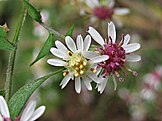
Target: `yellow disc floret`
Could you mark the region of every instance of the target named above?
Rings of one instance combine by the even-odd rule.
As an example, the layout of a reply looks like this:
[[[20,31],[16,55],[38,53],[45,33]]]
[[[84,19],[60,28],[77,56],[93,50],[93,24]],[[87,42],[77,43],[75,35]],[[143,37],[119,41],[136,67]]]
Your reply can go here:
[[[69,72],[72,72],[76,78],[77,77],[83,75],[86,71],[87,64],[88,64],[86,59],[79,53],[73,53],[69,51],[68,54],[69,55],[67,60],[68,64],[67,68]]]

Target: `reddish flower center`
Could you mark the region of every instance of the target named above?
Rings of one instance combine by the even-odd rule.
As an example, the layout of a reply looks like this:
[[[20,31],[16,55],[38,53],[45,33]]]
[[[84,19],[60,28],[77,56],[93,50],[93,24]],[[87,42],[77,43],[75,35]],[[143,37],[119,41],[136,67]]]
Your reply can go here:
[[[98,51],[103,55],[108,55],[109,57],[109,59],[104,62],[99,63],[98,66],[103,68],[103,72],[102,73],[103,77],[105,77],[111,74],[115,74],[119,79],[121,81],[123,81],[123,78],[121,78],[119,73],[118,73],[119,71],[123,72],[127,77],[129,75],[123,71],[122,68],[124,68],[130,72],[132,72],[135,77],[136,75],[137,77],[138,73],[125,66],[126,60],[126,55],[125,50],[121,47],[124,41],[124,35],[122,35],[122,39],[120,43],[117,42],[113,43],[112,42],[111,36],[110,39],[111,41],[108,43],[104,44],[104,48],[98,48]]]
[[[99,6],[101,7],[95,7],[93,11],[94,15],[101,19],[106,20],[104,19],[111,18],[113,14],[113,12],[114,12],[112,8],[108,8],[104,6]]]
[[[103,72],[106,77],[109,73],[109,75],[112,73],[114,73],[122,69],[120,68],[123,67],[125,63],[125,55],[126,57],[125,50],[118,44],[120,43],[115,42],[117,43],[109,43],[104,45],[104,49],[99,49],[100,53],[103,55],[108,55],[109,57],[110,58],[103,63],[102,61],[99,65],[100,66],[103,68],[104,68],[104,72]]]

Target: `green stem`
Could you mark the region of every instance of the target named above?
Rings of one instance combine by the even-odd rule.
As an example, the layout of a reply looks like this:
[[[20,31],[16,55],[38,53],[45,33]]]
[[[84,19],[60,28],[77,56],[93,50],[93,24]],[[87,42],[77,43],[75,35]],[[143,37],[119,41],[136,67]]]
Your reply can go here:
[[[52,28],[43,23],[38,23],[41,25],[50,33],[52,33],[56,36],[62,39],[65,39],[65,36],[61,34]]]
[[[17,26],[14,36],[12,43],[12,44],[16,45],[15,46],[14,50],[13,50],[10,52],[8,64],[6,77],[5,88],[5,98],[8,103],[9,100],[11,95],[12,87],[13,77],[14,69],[15,61],[17,50],[17,46],[19,38],[20,33],[25,20],[27,11],[25,7],[23,6],[20,20]]]

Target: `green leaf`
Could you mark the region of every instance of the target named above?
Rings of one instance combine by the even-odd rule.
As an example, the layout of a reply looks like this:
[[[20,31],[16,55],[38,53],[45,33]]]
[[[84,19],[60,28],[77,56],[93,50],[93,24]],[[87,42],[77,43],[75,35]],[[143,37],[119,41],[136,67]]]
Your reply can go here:
[[[5,50],[13,50],[14,48],[14,47],[7,39],[0,37],[0,49]]]
[[[53,34],[49,34],[49,35],[46,41],[40,51],[37,57],[36,58],[30,65],[31,66],[39,60],[45,56],[49,53],[50,49],[53,45],[54,42],[53,37],[54,37]]]
[[[37,11],[35,7],[34,9],[34,6],[33,6],[28,2],[25,0],[24,1],[24,3],[27,8],[29,15],[38,22],[41,23],[42,22],[42,18],[41,17],[40,12]]]
[[[30,82],[22,87],[13,95],[9,101],[9,108],[11,117],[14,121],[14,119],[17,115],[18,117],[20,113],[26,103],[30,97],[39,86],[49,78],[54,75],[60,73],[58,72],[62,72],[64,70],[62,69],[59,70],[53,73],[40,78],[32,81],[33,82]]]
[[[4,96],[5,94],[5,90],[0,90],[0,95]]]
[[[70,28],[66,34],[66,36],[68,36],[72,37],[73,32],[75,27],[75,24],[73,24]]]
[[[6,38],[7,34],[7,32],[5,30],[4,26],[1,26],[0,24],[0,37],[5,38]]]

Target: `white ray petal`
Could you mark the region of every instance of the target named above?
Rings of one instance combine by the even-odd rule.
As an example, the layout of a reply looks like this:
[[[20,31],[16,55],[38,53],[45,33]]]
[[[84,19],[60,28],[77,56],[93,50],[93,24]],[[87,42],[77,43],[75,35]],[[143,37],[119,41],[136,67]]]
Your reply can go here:
[[[133,54],[126,55],[126,60],[129,62],[136,62],[141,60],[141,56],[137,55],[132,53]]]
[[[74,41],[70,36],[66,36],[65,40],[66,44],[68,47],[72,52],[76,52],[77,48],[76,50],[76,45]]]
[[[29,120],[30,121],[34,121],[40,117],[44,112],[45,110],[45,106],[42,106],[40,107],[36,110],[35,110],[33,114]]]
[[[67,53],[64,53],[64,52],[60,50],[55,48],[51,48],[50,50],[52,54],[56,56],[56,57],[63,58],[63,59],[67,57]]]
[[[94,58],[95,57],[100,55],[92,51],[87,51],[82,53],[85,58],[90,59]]]
[[[84,83],[87,88],[87,89],[91,91],[92,90],[91,79],[86,76],[82,76],[84,77],[82,79]]]
[[[84,40],[84,51],[88,51],[89,48],[91,43],[91,39],[90,35],[87,35]]]
[[[98,6],[99,6],[99,1],[97,0],[84,0],[87,5],[91,8],[93,9],[94,8]]]
[[[105,43],[103,38],[101,36],[93,27],[89,27],[88,33],[92,36],[93,39],[103,47],[104,43]]]
[[[140,48],[140,44],[138,43],[133,43],[129,44],[125,46],[123,46],[124,49],[126,53],[130,53],[135,51],[139,49]]]
[[[57,40],[56,42],[55,40],[55,43],[56,47],[64,53],[67,53],[67,49],[64,44]]]
[[[65,66],[67,63],[66,62],[59,59],[49,59],[48,58],[47,63],[54,66]]]
[[[104,92],[102,91],[104,91],[107,84],[107,78],[104,78],[100,76],[101,81],[102,79],[100,86],[100,91],[99,89],[100,94]]]
[[[87,73],[87,76],[95,82],[98,83],[100,83],[100,79],[93,73]]]
[[[6,118],[10,118],[9,110],[6,102],[4,98],[2,97],[4,96],[0,96],[0,114]]]
[[[28,103],[24,110],[21,116],[20,121],[28,121],[34,112],[36,106],[36,102],[34,101],[30,101],[29,104]]]
[[[124,36],[124,41],[122,47],[127,45],[129,43],[130,39],[130,35],[128,34]]]
[[[1,115],[0,116],[0,121],[3,121],[3,119]]]
[[[71,78],[70,74],[69,74],[67,75],[63,78],[63,79],[60,84],[62,90],[64,87],[65,87]]]
[[[77,93],[80,93],[81,91],[81,82],[80,77],[76,77],[75,80],[75,89]]]
[[[115,43],[116,39],[116,33],[115,24],[114,26],[113,22],[109,22],[111,23],[108,23],[108,38],[111,37],[112,41],[112,43]]]
[[[119,15],[125,15],[131,12],[130,11],[130,10],[126,8],[115,8],[114,10],[114,14]]]
[[[115,4],[115,1],[113,0],[108,0],[108,4],[109,8],[113,8]]]
[[[77,47],[79,51],[83,51],[83,39],[81,35],[78,35],[77,38]]]
[[[89,60],[89,63],[97,63],[105,61],[110,58],[109,57],[108,55],[99,55],[101,56],[97,56]]]

